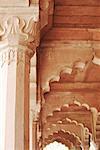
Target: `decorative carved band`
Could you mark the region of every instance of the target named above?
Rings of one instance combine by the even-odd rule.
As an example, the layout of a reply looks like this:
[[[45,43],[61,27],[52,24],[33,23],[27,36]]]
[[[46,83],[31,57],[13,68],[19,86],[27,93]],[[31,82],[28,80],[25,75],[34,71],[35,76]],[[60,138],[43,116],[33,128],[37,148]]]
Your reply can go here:
[[[18,50],[18,51],[14,49],[9,49],[9,50],[4,52],[0,54],[0,67],[2,68],[3,67],[5,63],[9,65],[13,62],[16,61],[17,65],[21,62],[21,63],[25,63],[29,64],[30,62],[30,56],[26,53],[24,53],[26,52],[22,50]],[[25,60],[26,57],[26,62]]]

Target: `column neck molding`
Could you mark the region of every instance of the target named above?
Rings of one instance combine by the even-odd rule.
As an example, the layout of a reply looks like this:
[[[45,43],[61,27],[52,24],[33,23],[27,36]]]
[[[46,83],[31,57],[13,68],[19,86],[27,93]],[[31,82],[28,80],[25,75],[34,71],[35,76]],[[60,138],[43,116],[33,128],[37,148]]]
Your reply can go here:
[[[0,62],[1,67],[0,65],[1,69],[3,67],[5,63],[9,65],[13,62],[16,61],[17,65],[21,62],[22,63],[24,63],[30,64],[30,55],[26,53],[24,52],[26,51],[20,50],[18,48],[18,51],[14,49],[9,49],[9,50],[4,52],[0,54],[0,58],[1,64]],[[26,63],[24,60],[24,59],[26,56],[27,60]]]

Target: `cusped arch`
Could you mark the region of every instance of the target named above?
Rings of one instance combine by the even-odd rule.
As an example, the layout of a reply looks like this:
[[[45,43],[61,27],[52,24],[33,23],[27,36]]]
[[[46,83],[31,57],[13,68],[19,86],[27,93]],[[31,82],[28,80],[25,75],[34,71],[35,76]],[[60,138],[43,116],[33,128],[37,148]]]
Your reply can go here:
[[[55,141],[59,143],[64,144],[66,147],[71,148],[73,147],[73,143],[72,143],[68,140],[59,136],[58,134],[57,137],[51,136],[44,140],[43,147],[45,147],[51,143],[55,142]]]
[[[85,100],[77,96],[77,98],[75,94],[68,92],[64,94],[64,97],[63,94],[59,93],[62,94],[57,96],[55,95],[52,96],[52,94],[50,95],[46,95],[46,99],[47,99],[45,104],[43,106],[43,114],[44,114],[43,118],[45,122],[46,117],[53,114],[53,110],[54,111],[56,110],[61,111],[61,108],[65,106],[66,106],[66,108],[71,106],[69,105],[74,105],[74,104],[81,108],[81,107],[85,107],[83,108],[88,110],[86,111],[90,111],[94,113],[96,118],[97,111],[98,112],[96,108],[94,107],[90,107],[88,104],[84,103]],[[58,102],[53,102],[54,100],[55,98],[57,101]],[[52,107],[49,106],[53,105],[52,106]]]
[[[60,130],[55,132],[51,134],[48,137],[44,139],[44,143],[45,141],[49,141],[53,139],[57,139],[58,138],[58,139],[62,139],[62,142],[64,142],[64,141],[69,141],[70,144],[70,146],[81,146],[81,142],[77,136],[69,132],[65,132],[64,130]],[[59,138],[58,137],[59,137]]]
[[[46,126],[58,123],[58,122],[61,123],[61,122],[64,123],[64,120],[66,124],[73,124],[77,126],[80,126],[85,129],[86,128],[88,128],[90,133],[92,134],[94,139],[95,139],[96,135],[96,123],[97,111],[95,109],[91,108],[89,108],[87,104],[80,105],[80,103],[76,102],[72,104],[63,105],[60,109],[57,109],[52,112],[54,113],[48,114],[45,121],[46,125]],[[71,120],[70,122],[68,121]],[[83,116],[84,114],[84,118]]]
[[[81,125],[77,125],[73,122],[68,122],[70,121],[66,120],[66,123],[61,122],[63,123],[57,123],[53,124],[55,123],[50,124],[52,123],[48,124],[50,123],[44,125],[43,132],[43,136],[46,138],[50,135],[54,133],[54,132],[58,132],[60,130],[64,130],[66,132],[71,132],[69,133],[73,134],[78,137],[80,141],[84,141],[85,140],[84,129]]]
[[[88,82],[92,81],[96,82],[97,80],[99,83],[100,79],[100,75],[99,77],[100,71],[100,58],[97,57],[95,51],[92,55],[90,60],[87,61],[89,62],[84,62],[78,59],[75,61],[73,63],[72,67],[68,66],[61,66],[58,71],[53,74],[47,78],[46,82],[42,85],[42,89],[43,93],[44,94],[51,91],[52,83],[56,82],[59,83],[76,82]],[[91,74],[94,74],[90,72],[92,71],[93,73],[94,69],[96,73],[97,72],[98,73],[94,76],[91,76]]]

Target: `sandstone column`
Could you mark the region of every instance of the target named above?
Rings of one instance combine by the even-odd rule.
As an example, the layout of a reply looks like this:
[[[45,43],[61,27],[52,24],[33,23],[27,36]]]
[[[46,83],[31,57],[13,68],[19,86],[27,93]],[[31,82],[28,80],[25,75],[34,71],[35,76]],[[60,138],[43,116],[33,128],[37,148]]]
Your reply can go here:
[[[5,150],[29,150],[29,81],[30,63],[30,59],[34,53],[38,44],[38,36],[39,38],[38,31],[38,22],[39,10],[38,6],[32,6],[28,7],[8,7],[0,8],[0,74],[1,72],[0,79],[1,83],[0,84],[0,92],[1,90],[0,97],[0,104],[2,105],[4,113],[4,119],[2,119],[3,123],[2,125],[2,129],[0,129],[0,140],[3,136],[2,144],[1,142],[3,148],[0,147],[0,149]],[[1,117],[3,115],[1,114],[0,114]],[[2,113],[1,110],[0,113]],[[2,135],[1,133],[2,130]]]

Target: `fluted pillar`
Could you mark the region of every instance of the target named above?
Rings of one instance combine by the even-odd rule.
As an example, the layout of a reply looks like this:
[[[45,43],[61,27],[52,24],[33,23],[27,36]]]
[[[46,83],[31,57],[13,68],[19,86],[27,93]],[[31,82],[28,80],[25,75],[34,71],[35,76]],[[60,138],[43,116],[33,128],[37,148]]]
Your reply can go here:
[[[0,140],[3,137],[2,143],[0,143],[0,149],[5,150],[29,150],[29,87],[30,79],[29,81],[30,63],[30,59],[34,53],[38,45],[39,39],[38,17],[39,15],[38,11],[39,11],[37,6],[32,6],[30,7],[25,7],[27,8],[21,7],[16,8],[12,7],[6,8],[7,7],[1,8],[0,9],[0,82],[0,102],[3,108],[4,114],[4,118],[2,119],[3,123],[1,123],[2,125],[2,130],[0,127]],[[0,110],[0,116],[2,116],[2,112]]]

